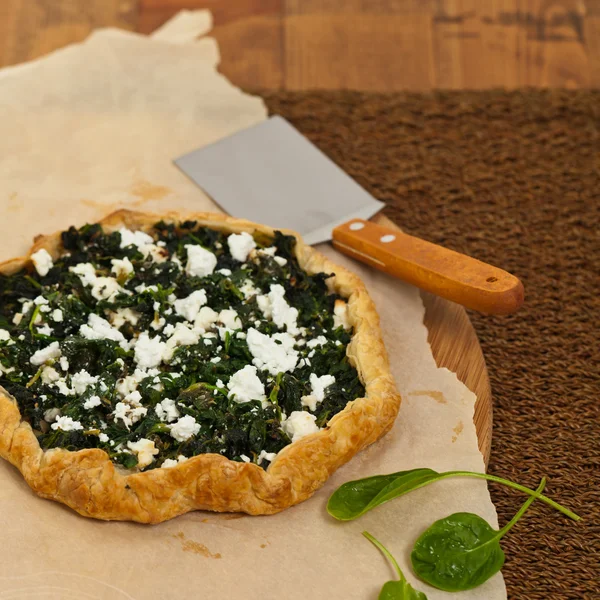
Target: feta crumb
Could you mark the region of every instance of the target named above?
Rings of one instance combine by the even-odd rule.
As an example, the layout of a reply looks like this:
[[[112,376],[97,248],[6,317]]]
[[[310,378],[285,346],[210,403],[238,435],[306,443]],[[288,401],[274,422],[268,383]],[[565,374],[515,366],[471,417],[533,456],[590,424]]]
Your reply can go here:
[[[133,245],[139,248],[150,244],[154,244],[154,239],[146,233],[141,231],[132,231],[124,227],[119,230],[121,237],[120,247],[125,248]]]
[[[188,258],[185,270],[187,274],[191,276],[202,277],[212,274],[217,264],[217,257],[211,252],[198,245],[188,245],[184,246],[187,250]]]
[[[270,286],[270,291],[266,296],[262,295],[257,297],[259,308],[267,318],[272,318],[273,322],[280,328],[286,327],[288,332],[292,334],[299,333],[297,324],[298,310],[288,304],[285,298],[285,289],[279,284],[274,284]]]
[[[134,267],[129,258],[125,257],[124,259],[111,259],[111,272],[117,276],[117,278],[123,278],[129,275],[134,273]]]
[[[30,256],[30,258],[32,261],[38,274],[43,277],[47,275],[49,271],[53,266],[53,260],[51,255],[46,250],[42,248]]]
[[[200,310],[195,320],[194,324],[194,328],[204,332],[211,327],[212,327],[217,320],[220,315],[210,307],[204,306]]]
[[[322,346],[328,343],[328,339],[321,335],[316,338],[308,341],[305,345],[309,348],[315,348],[318,346]]]
[[[308,412],[302,411],[293,411],[285,421],[282,421],[282,429],[291,439],[293,443],[308,435],[319,431],[319,428],[316,424],[316,416]]]
[[[100,433],[99,436],[99,441],[103,443],[105,443],[109,442],[109,437],[108,435],[104,433]]]
[[[127,429],[133,424],[140,420],[141,417],[147,415],[147,408],[140,406],[134,407],[124,402],[118,402],[115,407],[113,414],[114,418],[122,420]]]
[[[56,322],[62,322],[63,320],[63,313],[61,309],[56,309],[52,312],[51,316],[52,320]]]
[[[233,258],[239,262],[244,262],[246,261],[251,250],[257,247],[252,235],[247,232],[243,232],[239,234],[232,234],[228,237],[227,241],[230,253]]]
[[[41,365],[45,363],[50,360],[59,358],[61,354],[59,343],[55,341],[50,344],[44,348],[35,352],[30,359],[30,363],[37,366]]]
[[[125,350],[129,350],[129,344],[121,332],[117,329],[112,327],[110,323],[95,313],[91,313],[88,317],[88,323],[81,325],[79,332],[82,336],[88,339],[106,339],[118,342],[121,347]]]
[[[98,376],[92,376],[85,370],[81,370],[74,374],[71,379],[72,386],[75,392],[79,395],[83,394],[89,386],[95,384],[98,380]]]
[[[177,346],[186,345],[193,345],[199,342],[200,332],[196,328],[192,329],[185,323],[177,323],[173,330],[172,334],[167,341],[162,355],[162,359],[167,362],[171,360],[174,352]],[[167,328],[165,328],[166,333]]]
[[[84,402],[83,407],[88,410],[89,410],[100,405],[101,405],[101,400],[99,396],[95,395],[94,395]]]
[[[80,278],[84,286],[92,286],[97,279],[95,267],[90,263],[80,263],[76,265],[69,268],[69,271],[77,274]]]
[[[111,320],[111,324],[118,329],[128,322],[135,326],[138,322],[141,315],[139,312],[135,311],[130,308],[118,308],[117,310],[109,314]]]
[[[127,447],[137,455],[138,463],[138,468],[143,468],[151,464],[155,459],[153,457],[159,453],[159,449],[156,448],[154,442],[144,438],[142,438],[136,442],[127,441]]]
[[[37,333],[38,333],[42,335],[48,336],[52,335],[53,329],[48,325],[44,325],[39,327],[38,326]]]
[[[251,461],[251,460],[247,455],[243,454],[241,454],[240,457],[242,461],[246,463],[250,463]]]
[[[219,312],[218,321],[222,323],[227,328],[233,330],[242,328],[242,324],[237,312],[232,309],[225,309]]]
[[[171,426],[170,435],[179,442],[183,442],[196,435],[200,431],[200,426],[191,415],[186,415],[182,417],[175,423]]]
[[[309,379],[311,387],[311,394],[307,396],[302,396],[301,401],[302,405],[308,407],[313,413],[316,409],[317,404],[323,401],[325,397],[325,393],[327,388],[335,383],[335,377],[331,375],[327,374],[320,377],[313,373],[312,372]]]
[[[6,341],[11,339],[10,333],[6,330],[4,329],[0,329],[0,341]]]
[[[177,460],[169,459],[165,459],[161,466],[161,468],[171,468],[176,466],[179,464],[184,462],[188,460],[188,458],[183,455],[178,455]]]
[[[157,285],[151,285],[141,284],[135,287],[135,291],[138,293],[142,293],[146,291],[158,292],[158,288]]]
[[[216,364],[222,361],[221,357],[214,357],[210,359],[210,361],[211,363]]]
[[[43,368],[41,375],[42,382],[47,385],[48,385],[57,381],[61,378],[59,374],[53,367],[47,366]]]
[[[65,416],[59,416],[56,420],[51,426],[52,429],[55,430],[61,429],[63,431],[70,431],[83,430],[83,425],[78,421],[74,421],[71,417]]]
[[[285,266],[287,263],[287,259],[284,258],[279,256],[274,256],[274,259],[277,264],[281,266]]]
[[[33,301],[33,302],[36,306],[40,306],[48,304],[48,300],[42,296],[40,295],[38,295]]]
[[[257,464],[260,464],[259,465],[265,460],[270,461],[268,462],[273,462],[277,454],[275,453],[269,453],[262,449],[257,459]]]
[[[23,313],[15,313],[12,320],[13,324],[18,325],[21,323],[23,317]]]
[[[142,332],[138,338],[135,347],[134,357],[137,364],[142,368],[150,368],[157,367],[162,361],[164,352],[167,346],[158,336],[151,338],[149,337],[148,332]]]
[[[224,268],[217,270],[217,273],[221,274],[227,277],[231,276],[232,272],[231,270]]]
[[[180,414],[178,409],[177,409],[175,401],[167,398],[165,398],[159,403],[155,406],[155,412],[156,414],[162,422],[171,422],[179,418]]]
[[[336,299],[334,307],[334,327],[336,328],[342,325],[346,330],[350,329],[351,325],[349,321],[348,316],[347,303],[340,299]]]
[[[247,365],[242,369],[233,374],[227,384],[228,391],[228,397],[238,403],[244,403],[253,400],[266,400],[264,385],[257,375],[257,369],[255,366]]]
[[[113,300],[119,293],[130,293],[119,285],[118,281],[116,279],[109,277],[97,277],[92,285],[91,295],[97,300]]]
[[[261,291],[254,287],[253,283],[250,279],[246,279],[239,288],[243,294],[246,301],[247,300]]]
[[[196,290],[188,296],[184,298],[175,300],[173,303],[176,313],[189,321],[193,321],[199,313],[201,307],[206,304],[207,298],[205,290]]]
[[[277,333],[272,336],[266,335],[251,327],[247,333],[247,343],[250,351],[253,357],[253,364],[262,369],[268,370],[272,375],[276,375],[280,372],[286,372],[294,369],[298,360],[298,353],[294,348],[295,340],[289,333]]]

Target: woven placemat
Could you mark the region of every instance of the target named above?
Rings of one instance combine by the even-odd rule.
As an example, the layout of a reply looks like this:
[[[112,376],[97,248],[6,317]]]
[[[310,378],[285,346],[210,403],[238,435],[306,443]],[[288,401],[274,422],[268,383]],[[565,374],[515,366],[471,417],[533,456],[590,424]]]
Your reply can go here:
[[[557,92],[529,91],[511,93],[491,92],[374,95],[351,92],[276,93],[264,95],[270,110],[286,117],[371,193],[387,203],[387,214],[408,232],[506,268],[521,278],[527,291],[525,308],[511,317],[493,317],[471,314],[488,365],[494,400],[494,432],[489,472],[535,487],[543,474],[549,478],[546,493],[574,509],[585,519],[577,524],[538,502],[502,543],[508,557],[504,569],[509,597],[530,600],[600,598],[600,339],[598,322],[600,315],[600,91]],[[495,485],[490,488],[502,523],[510,519],[524,498]]]

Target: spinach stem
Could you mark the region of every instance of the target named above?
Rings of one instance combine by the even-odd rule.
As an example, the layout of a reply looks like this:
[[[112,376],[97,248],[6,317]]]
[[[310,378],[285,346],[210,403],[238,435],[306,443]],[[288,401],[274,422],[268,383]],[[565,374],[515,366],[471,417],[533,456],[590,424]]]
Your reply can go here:
[[[536,499],[540,498],[541,493],[546,485],[546,479],[547,478],[543,477],[538,487],[535,491],[533,495],[529,497],[519,510],[507,524],[499,530],[498,534],[495,539],[500,539],[513,527],[526,511],[529,507]]]
[[[565,515],[575,521],[581,520],[581,517],[572,511],[549,498],[541,494],[537,495],[537,492],[529,488],[505,479],[495,476],[483,473],[478,473],[466,471],[452,471],[448,472],[442,473],[440,478],[445,478],[455,476],[463,476],[484,479],[502,484],[532,496],[537,497],[542,501]]]
[[[395,569],[401,582],[404,582],[405,578],[397,562],[393,556],[382,543],[377,540],[376,538],[366,531],[363,531],[362,534],[382,552],[387,559],[391,562]]]

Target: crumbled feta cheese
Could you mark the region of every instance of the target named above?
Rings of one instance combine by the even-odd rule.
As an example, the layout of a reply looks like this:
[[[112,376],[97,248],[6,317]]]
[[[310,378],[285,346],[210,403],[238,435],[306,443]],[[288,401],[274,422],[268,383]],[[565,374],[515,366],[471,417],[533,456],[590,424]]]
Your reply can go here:
[[[247,455],[243,454],[241,454],[240,457],[242,461],[246,463],[250,463],[251,461],[251,460]]]
[[[270,461],[268,462],[273,462],[277,454],[275,453],[271,453],[264,451],[266,450],[261,450],[261,451],[257,459],[257,464],[260,464],[259,465],[265,460]]]
[[[84,402],[83,407],[88,410],[89,410],[100,405],[101,405],[101,400],[99,396],[95,395],[94,395]]]
[[[216,364],[222,361],[221,357],[214,357],[210,359],[210,361],[211,363]]]
[[[97,277],[92,285],[91,295],[98,300],[113,300],[118,294],[123,293],[131,294],[128,291],[121,287],[116,279],[109,277]]]
[[[129,258],[125,257],[124,259],[111,259],[111,272],[116,275],[117,278],[123,278],[129,275],[134,273],[134,267]]]
[[[230,253],[233,258],[239,262],[244,262],[248,259],[248,254],[257,246],[252,236],[247,232],[242,232],[241,234],[230,234],[227,240]]]
[[[130,308],[120,308],[113,312],[110,313],[111,324],[118,329],[127,322],[131,323],[134,327],[137,324],[141,315],[139,312],[135,311]]]
[[[121,347],[125,350],[129,350],[129,344],[121,332],[117,329],[112,327],[110,323],[95,313],[91,313],[88,317],[88,323],[80,326],[79,334],[88,339],[106,339],[118,342]]]
[[[277,264],[281,266],[285,266],[287,263],[287,259],[284,258],[279,256],[274,256],[274,259]]]
[[[30,359],[30,363],[37,366],[41,365],[47,362],[47,361],[59,358],[61,354],[59,343],[55,341],[50,344],[44,348],[35,352]]]
[[[137,455],[138,465],[139,468],[143,468],[151,464],[155,460],[154,456],[158,454],[160,450],[155,447],[154,441],[143,438],[136,442],[127,441],[127,447]]]
[[[259,368],[268,370],[272,375],[276,375],[280,372],[286,372],[294,369],[298,360],[298,353],[294,348],[295,340],[289,333],[277,333],[272,336],[266,335],[251,327],[247,333],[247,343],[250,351],[253,357],[253,364]]]
[[[296,335],[299,331],[297,326],[298,310],[288,304],[285,298],[285,289],[279,284],[274,284],[270,286],[270,292],[266,295],[257,296],[257,301],[260,309],[267,318],[272,318],[273,322],[280,328],[286,327],[288,332]]]
[[[104,433],[100,433],[99,436],[99,440],[101,443],[105,443],[109,442],[109,437],[108,435]]]
[[[188,460],[188,458],[183,455],[177,455],[177,460],[169,459],[165,459],[161,466],[161,468],[171,468],[175,466]]]
[[[312,395],[306,395],[301,397],[301,405],[304,406],[308,407],[311,412],[313,412],[316,410],[318,402],[317,398],[314,395],[310,394]]]
[[[60,379],[56,381],[54,385],[58,389],[61,394],[67,396],[71,396],[75,394],[74,390],[68,387],[66,383],[64,378],[60,378]]]
[[[47,304],[43,304],[45,305],[41,305],[39,311],[41,313],[48,313],[52,310],[50,306]]]
[[[48,336],[52,335],[53,330],[50,326],[46,324],[46,325],[38,327],[37,332],[39,334]]]
[[[228,397],[233,399],[236,403],[244,403],[253,400],[259,400],[261,401],[266,399],[264,386],[257,374],[257,369],[255,366],[247,365],[242,369],[233,374],[227,384],[228,391]]]
[[[152,329],[157,330],[157,331],[161,329],[165,326],[166,320],[157,313],[156,313],[154,318],[150,325]]]
[[[60,375],[53,367],[47,366],[43,368],[41,375],[42,382],[47,385],[48,385],[57,381],[60,379]]]
[[[350,329],[351,325],[349,321],[348,316],[347,303],[340,299],[336,299],[334,306],[334,327],[336,328],[342,325],[346,330]]]
[[[247,335],[245,332],[244,332],[241,331],[236,333],[236,338],[239,339],[246,339]]]
[[[11,339],[10,333],[6,330],[4,329],[0,329],[0,341],[6,341]]]
[[[52,312],[51,316],[52,320],[56,322],[62,322],[63,320],[63,313],[61,309],[56,309]]]
[[[38,274],[43,277],[47,275],[49,271],[53,266],[53,260],[50,254],[45,249],[41,249],[36,252],[30,256]]]
[[[156,414],[162,422],[171,422],[179,418],[180,414],[178,409],[177,409],[175,401],[167,398],[165,398],[159,403],[155,406],[155,410]]]
[[[42,296],[40,295],[38,295],[33,301],[33,303],[37,306],[48,304],[48,300]]]
[[[325,345],[328,341],[324,336],[321,335],[316,338],[308,341],[305,345],[309,348],[315,348],[319,346]]]
[[[174,300],[173,305],[177,314],[189,321],[193,321],[199,313],[201,307],[206,304],[207,300],[206,292],[203,290],[196,290],[185,298]]]
[[[56,420],[50,427],[54,430],[70,431],[83,430],[83,425],[78,421],[74,421],[71,417],[65,416],[59,416]]]
[[[319,428],[316,424],[316,416],[308,412],[302,411],[293,411],[285,421],[282,421],[282,429],[291,439],[293,443],[308,435],[319,431]]]
[[[45,421],[48,423],[52,423],[59,417],[61,412],[60,408],[51,408],[45,411],[43,416]]]
[[[120,247],[125,248],[133,245],[139,248],[150,244],[154,244],[154,239],[146,233],[141,231],[132,231],[124,227],[119,230],[121,237],[121,242]]]
[[[303,406],[307,406],[312,411],[316,411],[316,405],[324,400],[326,389],[335,383],[335,377],[331,375],[327,374],[320,377],[313,373],[312,372],[309,379],[311,387],[311,395],[301,397],[301,402]]]
[[[13,324],[18,325],[21,323],[23,317],[23,313],[15,313],[12,320]]]
[[[67,358],[63,356],[63,357],[60,358],[59,362],[60,366],[63,371],[68,371],[69,369],[69,362]]]
[[[217,264],[217,257],[211,252],[198,245],[188,245],[184,246],[187,250],[188,258],[185,270],[187,274],[191,276],[202,277],[212,274]]]
[[[216,387],[220,388],[224,388],[225,386],[224,382],[220,379],[219,378],[216,382]]]
[[[139,406],[134,407],[124,402],[117,403],[113,412],[114,419],[121,419],[128,430],[131,425],[139,421],[141,417],[147,415],[147,408]]]
[[[242,324],[237,312],[232,309],[225,309],[219,312],[218,321],[224,325],[231,330],[240,329],[242,328]]]
[[[250,279],[246,279],[239,288],[243,294],[245,299],[247,300],[261,291],[254,287],[253,283]]]
[[[92,286],[97,279],[95,267],[90,263],[80,263],[76,265],[69,268],[69,271],[77,274],[80,278],[84,286]]]
[[[179,442],[183,442],[196,435],[200,431],[200,426],[191,415],[185,415],[172,425],[170,431],[170,435]]]
[[[195,320],[194,324],[194,328],[204,332],[211,327],[212,327],[217,320],[219,316],[219,314],[209,307],[204,306],[200,310]]]
[[[217,273],[221,274],[227,277],[231,276],[232,272],[231,270],[224,268],[217,270]]]
[[[148,332],[142,332],[138,338],[135,347],[134,357],[137,364],[142,368],[150,368],[157,367],[162,361],[164,352],[167,346],[158,336],[151,338],[149,337]]]
[[[85,370],[81,370],[74,374],[71,379],[72,386],[74,391],[79,395],[83,394],[89,386],[95,384],[98,380],[98,376],[92,376]]]
[[[177,323],[166,343],[162,356],[163,360],[167,362],[170,361],[177,346],[186,345],[193,345],[199,342],[200,332],[195,328],[191,329],[187,324],[181,323]]]
[[[148,291],[156,292],[159,290],[158,289],[157,285],[151,285],[141,284],[137,286],[136,285],[135,290],[136,292],[141,293]]]

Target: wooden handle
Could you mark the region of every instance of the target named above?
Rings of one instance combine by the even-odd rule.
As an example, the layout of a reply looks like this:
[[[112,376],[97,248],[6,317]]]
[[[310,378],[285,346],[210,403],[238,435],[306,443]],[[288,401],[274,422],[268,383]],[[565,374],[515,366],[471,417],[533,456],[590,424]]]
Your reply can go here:
[[[418,287],[477,311],[494,314],[507,314],[516,311],[524,301],[524,289],[520,280],[507,272],[473,258],[406,234],[398,230],[381,226],[369,221],[354,219],[333,229],[333,246],[342,252]]]

